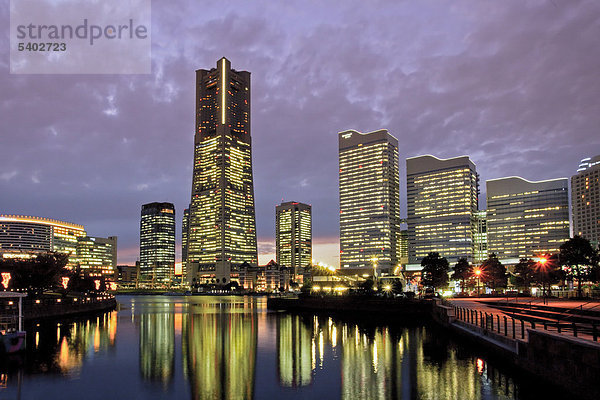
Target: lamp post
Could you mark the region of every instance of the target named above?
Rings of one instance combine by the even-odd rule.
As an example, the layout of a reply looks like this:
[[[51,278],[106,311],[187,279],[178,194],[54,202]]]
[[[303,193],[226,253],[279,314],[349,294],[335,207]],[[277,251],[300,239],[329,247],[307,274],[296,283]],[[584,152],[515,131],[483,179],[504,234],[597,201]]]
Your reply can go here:
[[[478,268],[474,270],[474,272],[476,276],[477,280],[477,297],[480,297],[479,286],[480,278],[480,274],[481,276],[482,270]]]
[[[538,269],[541,271],[542,277],[543,301],[544,306],[545,305],[547,304],[546,295],[546,280],[547,270],[546,265],[548,261],[549,260],[545,257],[540,257],[539,261],[538,262]]]

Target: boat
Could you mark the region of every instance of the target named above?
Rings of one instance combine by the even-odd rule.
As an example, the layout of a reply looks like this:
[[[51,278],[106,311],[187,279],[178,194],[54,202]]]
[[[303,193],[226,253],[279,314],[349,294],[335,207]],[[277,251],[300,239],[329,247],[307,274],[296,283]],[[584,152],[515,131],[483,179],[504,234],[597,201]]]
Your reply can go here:
[[[26,349],[26,333],[23,329],[22,299],[27,296],[27,294],[15,292],[10,292],[2,291],[0,294],[0,300],[5,306],[0,311],[0,353],[15,353]],[[18,299],[18,307],[14,307],[15,300],[12,299]]]

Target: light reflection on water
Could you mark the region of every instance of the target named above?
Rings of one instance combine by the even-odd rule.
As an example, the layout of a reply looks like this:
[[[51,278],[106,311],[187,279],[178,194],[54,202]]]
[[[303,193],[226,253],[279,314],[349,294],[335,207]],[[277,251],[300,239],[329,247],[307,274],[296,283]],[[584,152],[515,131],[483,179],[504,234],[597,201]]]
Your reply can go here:
[[[538,382],[521,379],[512,371],[494,367],[479,354],[449,340],[445,332],[432,327],[415,325],[404,327],[345,322],[322,316],[266,312],[266,298],[133,296],[119,298],[121,310],[83,320],[46,323],[28,328],[28,350],[25,355],[0,362],[0,398],[80,398],[91,399],[121,398],[142,399],[151,398],[234,399],[269,398],[413,399],[535,399],[544,394]]]

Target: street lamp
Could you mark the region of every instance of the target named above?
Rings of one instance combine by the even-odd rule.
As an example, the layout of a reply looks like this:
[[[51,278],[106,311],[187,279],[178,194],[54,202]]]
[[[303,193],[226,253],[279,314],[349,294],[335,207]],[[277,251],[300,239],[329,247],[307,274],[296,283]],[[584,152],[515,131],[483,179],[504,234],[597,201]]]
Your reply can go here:
[[[547,258],[543,256],[539,258],[538,263],[538,268],[541,272],[542,274],[543,298],[543,303],[547,305],[546,296],[546,281],[547,269],[546,265],[548,261],[548,259]]]
[[[477,280],[477,297],[480,297],[479,286],[480,276],[482,272],[482,270],[478,268],[474,270],[474,272],[476,276]]]

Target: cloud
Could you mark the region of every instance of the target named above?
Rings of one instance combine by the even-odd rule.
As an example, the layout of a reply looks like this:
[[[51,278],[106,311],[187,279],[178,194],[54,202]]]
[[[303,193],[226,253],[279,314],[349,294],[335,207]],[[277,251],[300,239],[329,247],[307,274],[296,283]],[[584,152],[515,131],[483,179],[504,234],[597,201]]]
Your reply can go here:
[[[189,204],[193,151],[194,115],[194,70],[214,67],[218,58],[227,56],[235,69],[252,71],[252,134],[258,237],[274,241],[274,207],[285,197],[313,205],[313,236],[329,240],[324,262],[334,264],[338,229],[337,132],[350,128],[368,131],[387,127],[399,140],[402,199],[405,195],[404,158],[426,153],[444,157],[470,154],[483,180],[516,174],[532,180],[571,176],[581,158],[600,153],[600,88],[597,40],[600,35],[600,3],[593,1],[552,2],[511,0],[500,3],[471,1],[435,2],[382,1],[312,2],[239,1],[206,3],[181,0],[153,3],[153,75],[139,75],[9,75],[8,34],[0,35],[0,118],[3,122],[0,188],[5,212],[39,215],[82,223],[91,235],[117,235],[123,249],[138,246],[140,205],[153,201],[172,201],[177,208],[178,232],[183,209]],[[9,27],[8,3],[0,4],[0,22]],[[261,246],[261,253],[273,254],[272,248]],[[29,179],[15,179],[14,172]]]

